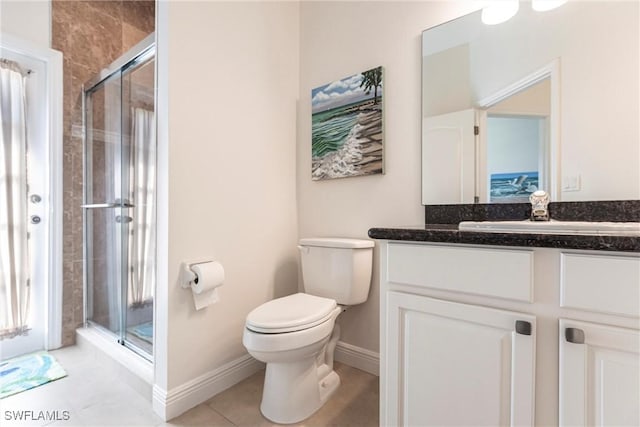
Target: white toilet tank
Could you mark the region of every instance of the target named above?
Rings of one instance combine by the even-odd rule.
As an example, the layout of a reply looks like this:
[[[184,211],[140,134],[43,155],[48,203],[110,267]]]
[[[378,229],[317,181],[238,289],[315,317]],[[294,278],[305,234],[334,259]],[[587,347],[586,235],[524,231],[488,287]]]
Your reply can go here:
[[[371,281],[374,242],[370,240],[341,238],[303,238],[299,243],[303,281],[305,293],[333,299],[344,305],[353,305],[362,303],[367,300]]]

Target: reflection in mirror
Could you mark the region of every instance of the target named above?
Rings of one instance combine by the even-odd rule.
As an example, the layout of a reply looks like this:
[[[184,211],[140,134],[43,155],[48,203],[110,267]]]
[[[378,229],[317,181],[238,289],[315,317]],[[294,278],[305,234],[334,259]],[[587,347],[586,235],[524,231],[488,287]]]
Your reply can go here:
[[[534,12],[528,2],[522,2],[519,12],[509,21],[492,27],[482,24],[479,11],[430,29],[423,33],[422,72],[422,204],[483,203],[521,202],[536,188],[549,192],[553,201],[606,200],[640,199],[640,191],[640,43],[639,2],[571,2],[548,12]]]
[[[481,166],[479,170],[479,178],[486,177],[480,184],[480,202],[507,203],[528,202],[530,194],[540,188],[548,189],[549,159],[550,86],[550,80],[547,78],[542,81],[486,109],[486,117],[484,138],[480,137],[480,141],[486,142],[486,149],[482,150],[482,142],[480,152],[486,153],[486,170]]]

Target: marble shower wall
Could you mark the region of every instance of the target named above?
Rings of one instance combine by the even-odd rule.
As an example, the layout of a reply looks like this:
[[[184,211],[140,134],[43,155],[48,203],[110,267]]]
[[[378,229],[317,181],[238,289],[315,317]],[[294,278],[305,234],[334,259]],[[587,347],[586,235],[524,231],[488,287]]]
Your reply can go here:
[[[155,0],[118,0],[102,1],[52,0],[52,48],[63,52],[64,98],[63,149],[63,284],[63,346],[75,343],[75,329],[82,324],[83,317],[83,270],[82,213],[81,209],[83,185],[82,136],[82,84],[87,81],[153,31],[155,23]]]

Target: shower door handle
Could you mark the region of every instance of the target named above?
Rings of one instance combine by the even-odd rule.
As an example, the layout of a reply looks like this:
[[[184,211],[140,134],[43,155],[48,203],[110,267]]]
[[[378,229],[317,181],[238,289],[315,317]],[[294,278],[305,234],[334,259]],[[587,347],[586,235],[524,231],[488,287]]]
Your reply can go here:
[[[130,208],[135,206],[129,203],[99,203],[97,204],[87,204],[81,205],[81,208],[90,209],[112,208]]]
[[[121,207],[121,205],[117,203],[100,203],[96,204],[87,204],[81,205],[81,208],[90,209],[111,208],[117,208]]]

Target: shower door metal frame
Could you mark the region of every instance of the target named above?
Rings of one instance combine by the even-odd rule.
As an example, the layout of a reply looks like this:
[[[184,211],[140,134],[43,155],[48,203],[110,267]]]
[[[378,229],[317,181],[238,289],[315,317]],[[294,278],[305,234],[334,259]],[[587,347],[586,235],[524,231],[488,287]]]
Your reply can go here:
[[[83,139],[83,172],[84,176],[82,213],[83,229],[82,235],[83,241],[83,313],[84,325],[94,327],[99,331],[117,339],[118,343],[130,349],[137,354],[152,362],[152,356],[131,342],[126,340],[126,324],[127,286],[127,269],[121,269],[120,276],[120,300],[118,318],[120,326],[119,333],[116,334],[88,318],[89,312],[89,301],[88,295],[93,278],[89,278],[88,257],[90,251],[88,247],[89,243],[88,229],[91,224],[87,214],[87,209],[121,209],[133,206],[123,199],[118,202],[108,203],[88,204],[88,197],[91,189],[87,184],[91,171],[87,161],[87,157],[91,151],[87,135],[87,96],[99,86],[118,74],[121,80],[125,72],[145,63],[154,57],[156,52],[155,32],[150,34],[127,52],[103,70],[95,77],[86,82],[82,88],[82,118],[84,126]],[[120,130],[120,136],[122,144],[122,119],[121,117]],[[127,258],[121,252],[121,258]],[[122,103],[122,86],[120,92]]]

